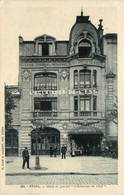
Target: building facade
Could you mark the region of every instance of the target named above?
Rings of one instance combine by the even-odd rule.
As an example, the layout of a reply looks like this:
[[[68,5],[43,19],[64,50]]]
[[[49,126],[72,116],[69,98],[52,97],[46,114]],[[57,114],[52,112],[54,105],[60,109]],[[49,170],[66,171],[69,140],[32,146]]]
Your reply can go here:
[[[81,12],[81,16],[77,16],[75,23],[71,29],[69,39],[68,41],[57,41],[54,37],[45,34],[37,37],[32,41],[24,41],[23,37],[19,36],[19,69],[18,86],[8,86],[8,88],[13,91],[16,107],[13,111],[13,129],[6,136],[6,155],[21,155],[23,148],[27,146],[31,154],[36,154],[36,150],[38,150],[38,154],[49,154],[50,150],[50,146],[56,144],[58,154],[60,153],[60,149],[63,144],[67,144],[67,151],[69,155],[74,150],[78,153],[86,155],[91,155],[94,147],[96,151],[101,146],[105,140],[117,140],[117,125],[114,123],[107,120],[113,109],[113,104],[117,95],[117,34],[109,34],[103,35],[102,19],[97,28],[91,23],[88,16],[83,16],[83,12]]]

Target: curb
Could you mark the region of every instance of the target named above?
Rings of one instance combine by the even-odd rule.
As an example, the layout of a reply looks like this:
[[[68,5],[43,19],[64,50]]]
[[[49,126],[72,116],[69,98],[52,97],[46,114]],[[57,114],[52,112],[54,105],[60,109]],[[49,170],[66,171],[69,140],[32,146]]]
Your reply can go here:
[[[47,173],[35,173],[37,172],[33,173],[29,172],[31,173],[6,173],[6,176],[12,176],[25,175],[23,176],[28,175],[32,175],[37,176],[41,175],[45,176],[50,175],[95,175],[93,176],[98,175],[118,175],[118,173],[86,173],[72,172],[62,172],[64,173],[60,172],[58,172],[54,173],[56,172],[53,172],[49,173],[51,172]]]

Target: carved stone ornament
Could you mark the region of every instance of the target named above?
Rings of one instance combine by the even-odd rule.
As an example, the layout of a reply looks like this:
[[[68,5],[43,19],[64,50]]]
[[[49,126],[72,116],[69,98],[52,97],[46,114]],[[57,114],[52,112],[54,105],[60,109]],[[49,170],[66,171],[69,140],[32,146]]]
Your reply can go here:
[[[67,70],[60,70],[60,80],[65,80],[69,79],[69,71]]]
[[[31,78],[31,74],[29,70],[26,70],[22,71],[21,77],[22,75],[22,81],[29,81]]]

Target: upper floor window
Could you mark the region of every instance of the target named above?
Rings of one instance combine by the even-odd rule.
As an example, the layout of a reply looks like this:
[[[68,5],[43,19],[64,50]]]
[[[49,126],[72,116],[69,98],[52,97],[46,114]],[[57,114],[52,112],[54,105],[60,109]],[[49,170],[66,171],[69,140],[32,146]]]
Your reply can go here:
[[[80,88],[90,88],[91,86],[91,71],[89,70],[81,70],[80,73]]]
[[[95,96],[93,96],[93,111],[97,110],[97,97]]]
[[[87,58],[91,57],[91,53],[92,49],[90,41],[86,40],[84,40],[80,42],[78,46],[78,51],[80,59],[81,58]]]
[[[35,87],[35,90],[57,90],[57,75],[54,73],[41,73],[36,75],[34,80],[35,84],[34,83]]]
[[[90,111],[91,109],[91,97],[89,96],[80,96],[80,111]]]
[[[36,110],[45,111],[57,111],[57,98],[34,98],[34,108],[35,112]]]
[[[38,49],[39,55],[44,56],[51,56],[52,54],[52,44],[48,43],[39,43],[38,45]]]
[[[76,69],[74,72],[74,89],[78,89],[78,71]]]
[[[93,70],[93,87],[97,87],[97,71],[95,70]]]

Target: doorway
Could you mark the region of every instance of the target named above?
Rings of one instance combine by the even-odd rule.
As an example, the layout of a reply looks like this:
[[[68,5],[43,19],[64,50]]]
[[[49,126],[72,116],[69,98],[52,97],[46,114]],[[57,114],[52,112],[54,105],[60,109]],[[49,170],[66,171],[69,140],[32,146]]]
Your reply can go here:
[[[39,128],[39,130],[38,128],[36,133],[36,130],[33,130],[31,133],[31,151],[32,155],[37,155],[35,154],[42,155],[50,155],[50,147],[56,145],[57,149],[57,154],[60,154],[60,134],[59,130],[58,130],[54,128],[45,127],[44,129]],[[36,137],[37,135],[37,139]]]
[[[101,153],[101,134],[71,134],[70,137],[71,150],[74,150],[75,151],[75,155],[80,155],[95,156],[99,156]]]

